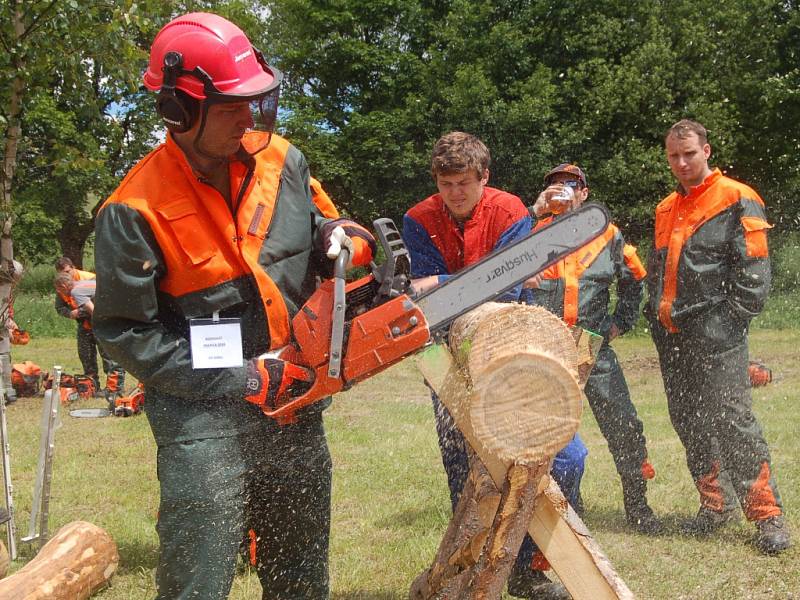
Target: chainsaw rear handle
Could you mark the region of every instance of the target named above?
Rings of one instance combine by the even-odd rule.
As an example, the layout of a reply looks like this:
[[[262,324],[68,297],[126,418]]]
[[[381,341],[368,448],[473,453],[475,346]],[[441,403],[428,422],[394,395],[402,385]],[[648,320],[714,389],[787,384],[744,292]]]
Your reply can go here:
[[[297,411],[320,400],[345,389],[381,371],[423,347],[431,337],[424,315],[406,293],[409,287],[410,260],[398,230],[390,219],[379,219],[373,225],[387,261],[379,268],[372,264],[372,274],[347,284],[345,274],[350,257],[349,249],[343,247],[335,260],[333,277],[323,282],[292,320],[293,343],[279,351],[278,358],[308,367],[314,374],[313,384],[306,392],[271,410],[263,407],[264,414],[277,420],[279,424],[295,423]],[[359,311],[349,324],[345,335],[345,319],[348,297],[357,298],[355,308],[369,298],[364,311]]]

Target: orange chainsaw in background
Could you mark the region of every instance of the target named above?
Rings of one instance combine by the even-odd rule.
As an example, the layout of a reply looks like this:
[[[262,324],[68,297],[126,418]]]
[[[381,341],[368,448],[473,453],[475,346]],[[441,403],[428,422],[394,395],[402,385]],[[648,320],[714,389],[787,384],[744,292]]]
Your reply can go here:
[[[145,396],[143,383],[139,382],[133,390],[128,395],[119,395],[114,398],[113,415],[120,417],[129,417],[140,413],[144,407]]]
[[[334,263],[334,278],[324,281],[292,320],[293,343],[267,355],[302,365],[313,371],[315,378],[306,392],[281,404],[263,408],[264,413],[282,423],[294,422],[298,410],[366,379],[424,348],[437,333],[444,332],[453,320],[484,302],[493,300],[602,234],[610,224],[606,209],[596,204],[586,204],[576,210],[563,214],[544,227],[513,243],[499,249],[453,275],[437,287],[415,298],[411,291],[410,259],[399,232],[391,219],[380,219],[374,222],[376,236],[387,259],[381,266],[371,264],[371,275],[346,284],[345,273],[350,253],[344,248]]]

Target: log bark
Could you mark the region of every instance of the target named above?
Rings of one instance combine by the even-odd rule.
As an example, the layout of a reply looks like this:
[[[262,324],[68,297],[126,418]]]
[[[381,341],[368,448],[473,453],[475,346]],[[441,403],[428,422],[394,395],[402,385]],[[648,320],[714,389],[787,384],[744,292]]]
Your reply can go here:
[[[0,579],[6,576],[10,565],[10,556],[8,551],[4,543],[0,541]]]
[[[470,472],[455,511],[441,542],[432,566],[420,574],[412,584],[409,597],[413,600],[436,599],[459,599],[469,575],[468,569],[477,562],[501,500],[501,495],[482,462],[473,456],[470,465]]]
[[[119,557],[116,544],[106,531],[88,522],[76,521],[63,526],[29,563],[12,575],[0,581],[0,600],[84,600],[106,585],[118,567]]]
[[[540,480],[548,473],[550,462],[546,461],[534,466],[514,465],[509,469],[500,506],[490,529],[490,534],[478,562],[473,569],[473,574],[464,598],[468,600],[494,600],[499,598],[513,566],[534,510],[534,506]]]

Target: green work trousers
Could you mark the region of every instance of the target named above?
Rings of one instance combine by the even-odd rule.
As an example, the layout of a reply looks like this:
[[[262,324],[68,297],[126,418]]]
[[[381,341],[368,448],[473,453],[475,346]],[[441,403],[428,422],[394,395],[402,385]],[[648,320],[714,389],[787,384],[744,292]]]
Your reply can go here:
[[[109,358],[107,354],[97,343],[93,330],[84,328],[82,322],[79,322],[77,329],[77,351],[83,370],[84,374],[93,378],[98,390],[100,389],[99,382],[99,374],[97,356],[98,351],[101,357],[104,372],[108,375],[117,365]]]
[[[739,333],[726,338],[712,339],[690,334],[670,334],[657,325],[651,329],[658,352],[671,421],[685,448],[688,467],[700,493],[702,506],[719,511],[726,507],[724,473],[728,476],[748,520],[761,520],[781,513],[781,500],[771,469],[769,448],[752,408],[752,400],[747,372],[748,356],[747,333],[745,325]]]
[[[158,448],[158,474],[161,496],[157,529],[160,541],[160,556],[156,574],[159,600],[221,600],[228,597],[240,549],[250,530],[255,532],[257,569],[265,600],[323,600],[329,597],[328,554],[330,519],[331,460],[324,432],[321,413],[311,413],[294,424],[281,427],[265,416],[254,432],[233,437],[201,439],[164,445]]]
[[[632,402],[624,375],[614,350],[605,342],[598,353],[595,365],[588,378],[584,390],[588,401],[600,429],[606,440],[617,470],[623,480],[636,480],[642,477],[642,464],[647,456],[646,441],[643,432],[643,425]]]

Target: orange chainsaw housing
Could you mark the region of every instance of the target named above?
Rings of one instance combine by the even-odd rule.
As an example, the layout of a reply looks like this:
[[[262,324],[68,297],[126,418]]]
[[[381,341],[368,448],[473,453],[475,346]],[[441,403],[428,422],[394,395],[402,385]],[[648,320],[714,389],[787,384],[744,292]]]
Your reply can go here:
[[[132,392],[128,395],[117,396],[114,401],[114,416],[119,416],[126,417],[138,414],[141,412],[144,406],[145,397],[143,384],[140,382]]]
[[[362,313],[346,322],[340,375],[334,378],[329,375],[330,350],[334,299],[334,280],[326,280],[314,293],[293,319],[292,324],[295,343],[282,351],[280,358],[308,367],[316,373],[314,383],[306,393],[272,410],[264,409],[265,414],[276,419],[282,424],[296,421],[296,411],[317,401],[349,387],[385,369],[425,346],[431,336],[425,316],[409,296],[402,294]],[[345,285],[346,295],[373,283],[374,279],[371,275]]]

